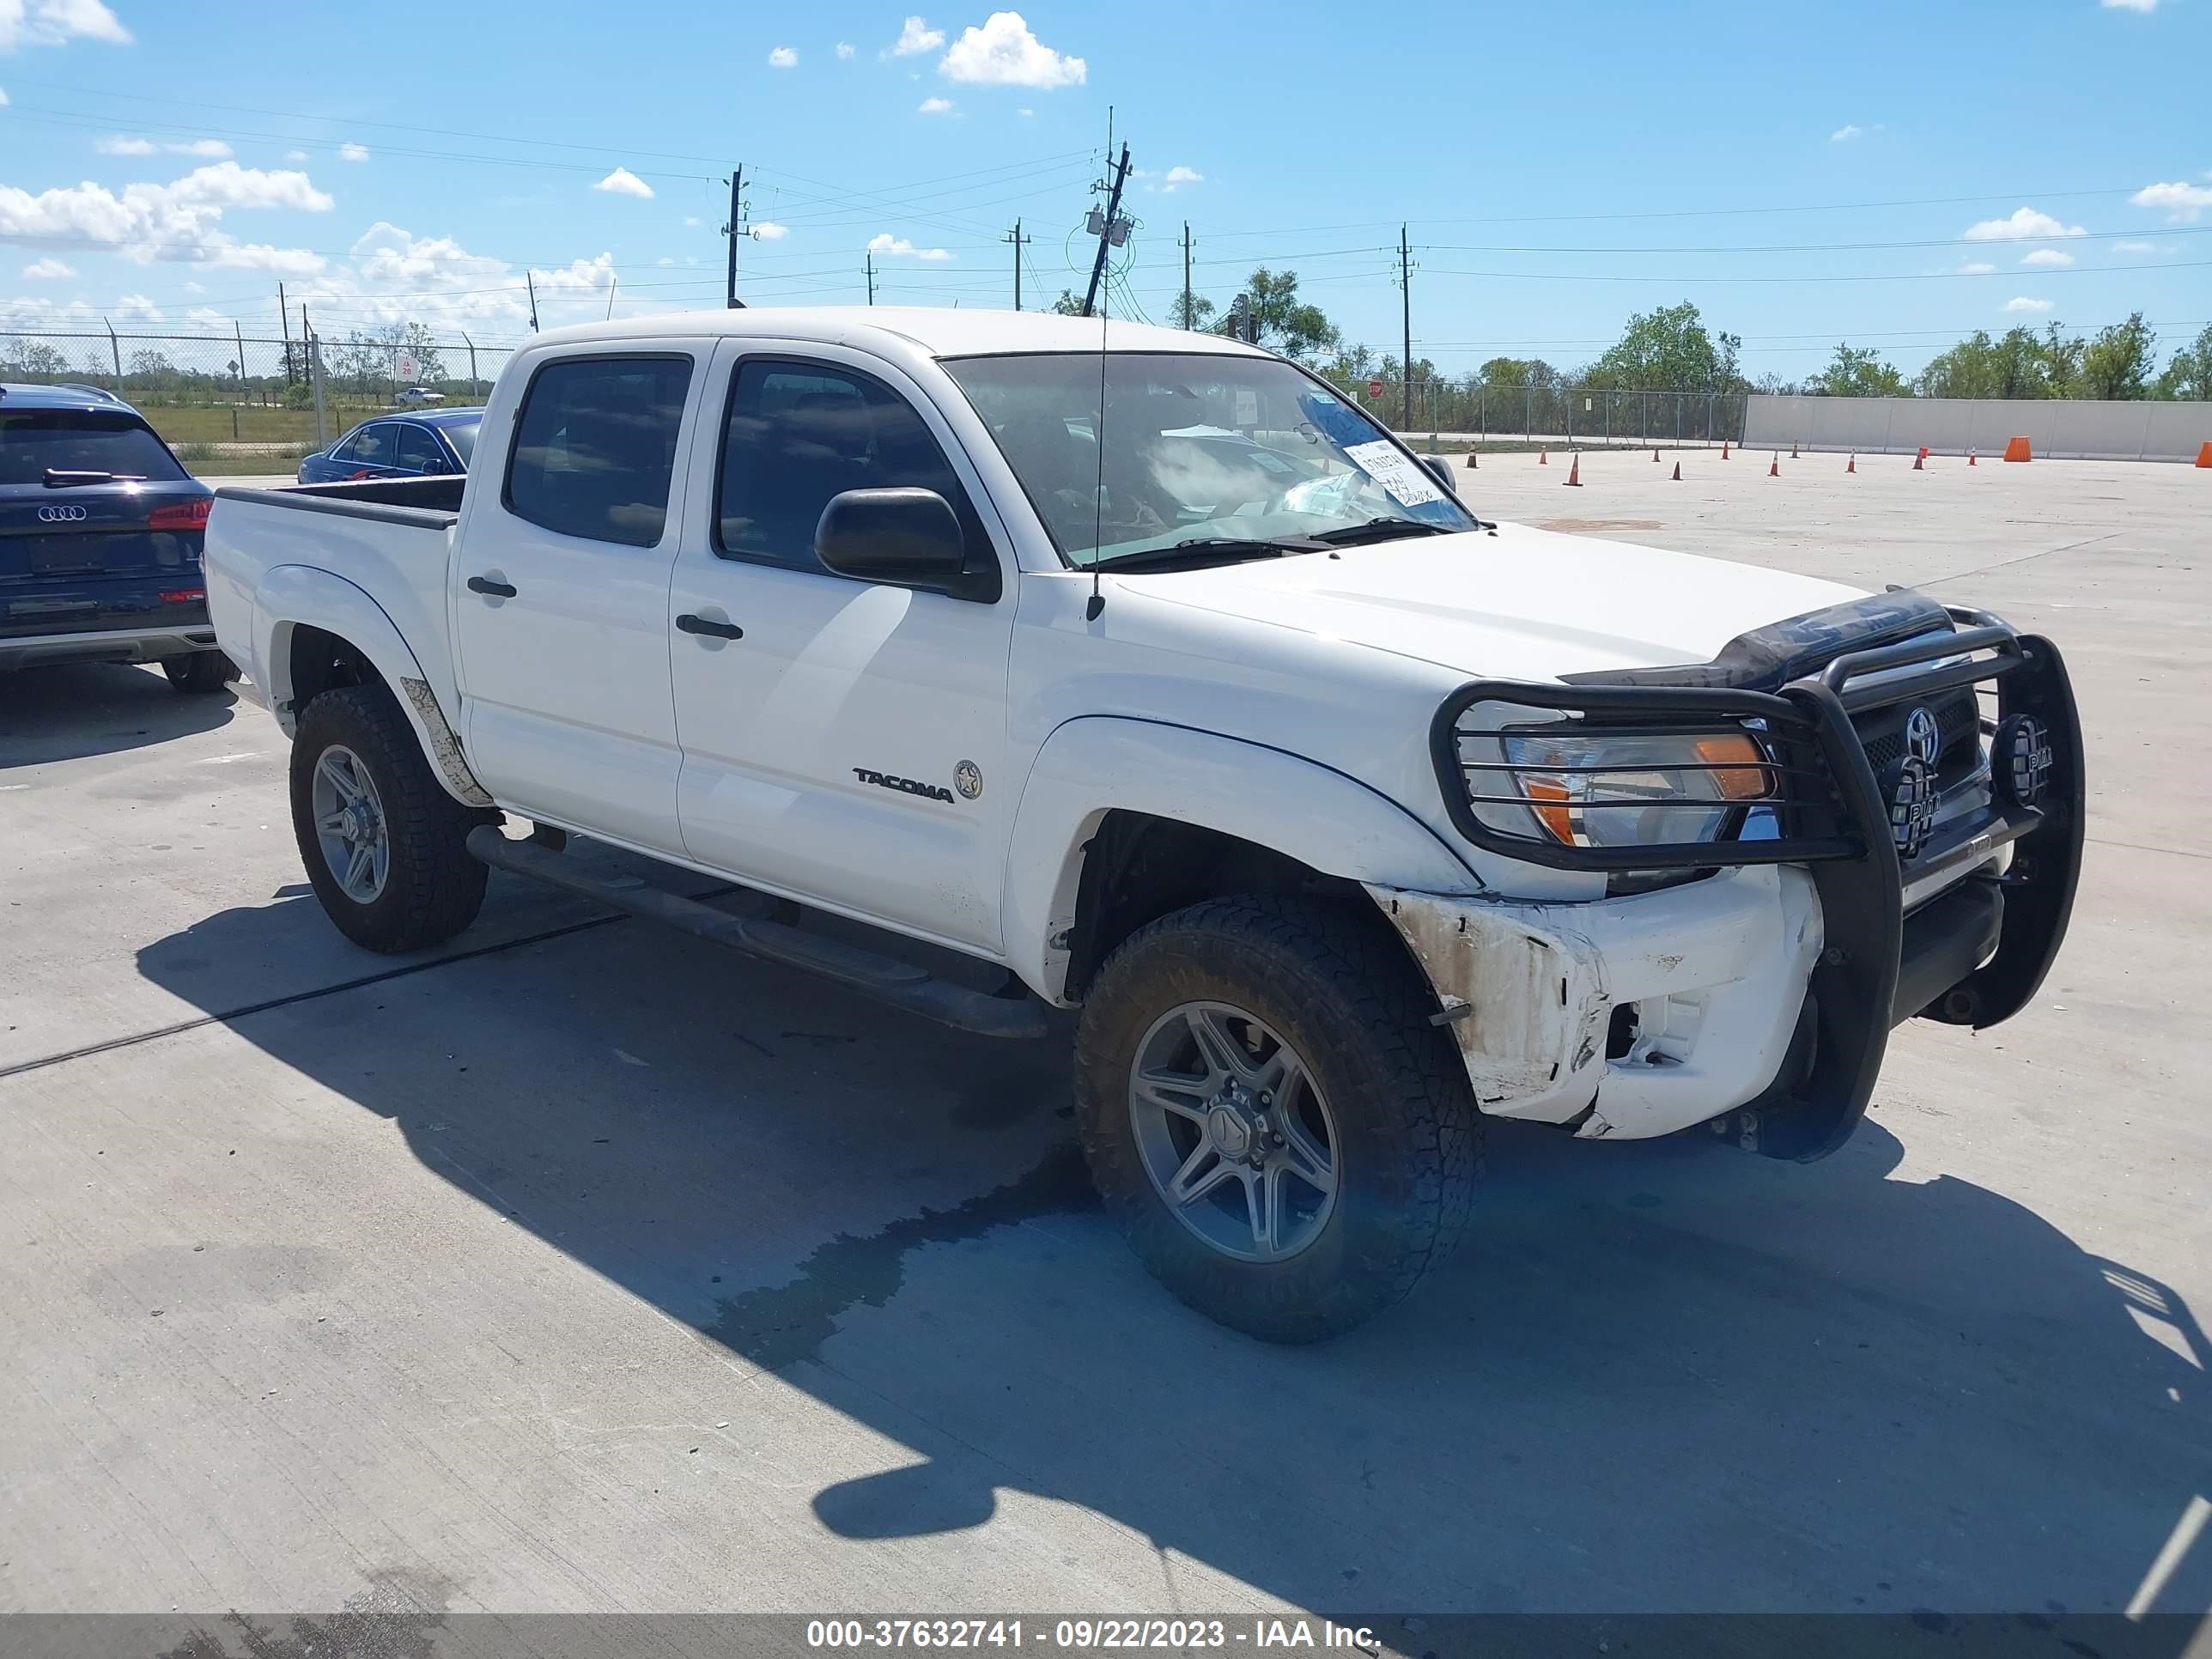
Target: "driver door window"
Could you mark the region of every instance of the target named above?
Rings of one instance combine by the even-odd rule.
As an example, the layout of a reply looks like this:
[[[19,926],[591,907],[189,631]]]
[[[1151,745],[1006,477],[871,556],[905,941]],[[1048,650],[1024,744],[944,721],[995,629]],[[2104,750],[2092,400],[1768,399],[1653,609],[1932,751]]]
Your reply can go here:
[[[402,470],[420,474],[442,473],[447,468],[435,439],[428,431],[419,426],[407,424],[400,427],[398,438],[396,465]]]

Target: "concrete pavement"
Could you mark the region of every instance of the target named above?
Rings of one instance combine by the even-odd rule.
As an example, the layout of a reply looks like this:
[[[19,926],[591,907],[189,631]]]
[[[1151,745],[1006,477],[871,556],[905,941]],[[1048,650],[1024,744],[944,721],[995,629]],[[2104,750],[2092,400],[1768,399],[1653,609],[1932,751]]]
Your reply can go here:
[[[283,739],[259,709],[175,698],[155,673],[86,667],[0,681],[0,1611],[331,1608],[372,1589],[428,1611],[1532,1610],[2019,1610],[2043,1616],[2212,1607],[2212,1543],[2186,1528],[2212,1484],[2203,1308],[2212,1300],[2209,777],[2212,475],[2115,464],[1936,468],[1685,457],[1685,483],[1636,453],[1584,458],[1582,489],[1530,457],[1484,458],[1469,499],[1486,513],[1986,603],[2063,643],[2079,683],[2092,754],[2091,852],[2068,953],[2027,1013],[1983,1036],[1917,1024],[1899,1032],[1869,1123],[1839,1156],[1804,1169],[1747,1157],[1702,1138],[1593,1146],[1504,1124],[1468,1248],[1401,1310],[1323,1349],[1272,1351],[1197,1320],[1147,1280],[1090,1202],[1070,1144],[1065,1046],[994,1047],[497,876],[483,921],[433,958],[398,963],[346,946],[308,895],[285,820]]]

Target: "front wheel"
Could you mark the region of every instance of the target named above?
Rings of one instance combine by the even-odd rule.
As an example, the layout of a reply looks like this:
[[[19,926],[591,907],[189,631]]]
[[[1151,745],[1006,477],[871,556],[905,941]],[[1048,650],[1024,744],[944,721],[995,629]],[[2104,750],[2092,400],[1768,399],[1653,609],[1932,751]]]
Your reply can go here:
[[[1469,1211],[1477,1174],[1479,1125],[1463,1069],[1449,1036],[1427,1022],[1434,1003],[1397,941],[1352,905],[1250,896],[1206,902],[1156,921],[1128,939],[1104,964],[1084,1006],[1078,1040],[1077,1113],[1095,1183],[1140,1259],[1176,1296],[1212,1319],[1267,1340],[1304,1343],[1340,1334],[1401,1299],[1455,1243]]]
[[[219,650],[204,650],[162,659],[161,666],[171,687],[181,694],[204,694],[219,692],[238,678],[239,671],[225,653]]]
[[[291,762],[291,803],[295,836],[307,875],[328,916],[349,939],[375,951],[397,954],[441,942],[466,927],[482,906],[487,868],[465,850],[467,831],[490,815],[458,802],[438,783],[399,705],[382,685],[358,685],[325,692],[308,703],[300,718]]]

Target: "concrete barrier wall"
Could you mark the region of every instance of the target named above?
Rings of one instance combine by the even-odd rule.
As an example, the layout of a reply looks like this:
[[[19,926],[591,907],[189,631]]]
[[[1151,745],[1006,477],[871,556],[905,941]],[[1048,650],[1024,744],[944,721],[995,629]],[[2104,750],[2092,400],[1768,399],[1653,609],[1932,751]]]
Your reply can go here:
[[[1868,453],[1912,453],[1923,446],[1936,453],[1965,454],[1970,448],[1994,459],[2013,435],[2027,435],[2037,458],[2195,461],[2203,443],[2212,440],[2212,403],[1846,398],[1752,395],[1747,400],[1744,445],[1747,448],[1807,448]]]

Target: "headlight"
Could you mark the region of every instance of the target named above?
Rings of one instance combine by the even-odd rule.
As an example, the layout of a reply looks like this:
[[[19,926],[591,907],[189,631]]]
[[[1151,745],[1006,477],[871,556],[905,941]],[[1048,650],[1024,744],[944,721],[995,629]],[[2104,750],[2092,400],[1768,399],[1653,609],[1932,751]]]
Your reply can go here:
[[[1737,731],[1705,734],[1559,736],[1502,732],[1499,740],[1518,794],[1529,803],[1528,810],[1548,835],[1566,846],[1601,848],[1705,842],[1716,837],[1737,805],[1768,796],[1771,781],[1764,755],[1751,735]]]

